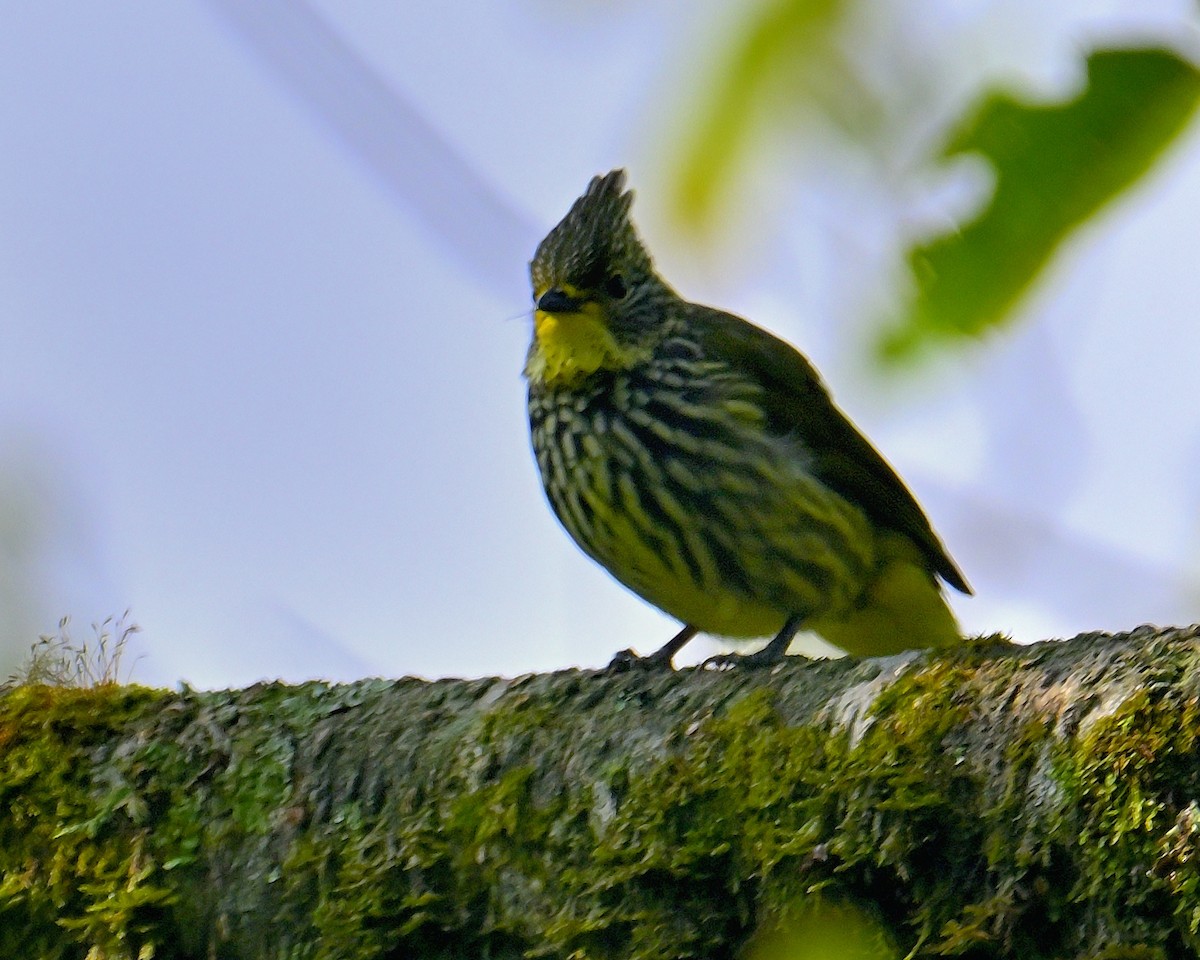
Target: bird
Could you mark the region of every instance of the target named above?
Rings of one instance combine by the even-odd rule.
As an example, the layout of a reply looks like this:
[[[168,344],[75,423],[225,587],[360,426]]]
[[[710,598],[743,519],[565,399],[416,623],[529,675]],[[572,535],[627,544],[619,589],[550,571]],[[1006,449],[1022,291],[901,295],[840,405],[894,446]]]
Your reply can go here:
[[[698,633],[739,641],[771,637],[756,653],[724,653],[705,661],[710,668],[765,667],[779,662],[799,630],[811,631],[849,655],[882,656],[912,649],[946,647],[965,642],[941,585],[969,594],[973,592],[904,482],[833,401],[817,370],[800,351],[768,331],[731,313],[685,300],[660,276],[631,219],[632,194],[623,169],[594,177],[560,222],[541,240],[529,265],[533,297],[533,333],[524,368],[532,448],[546,497],[556,517],[580,548],[624,586],[683,624],[668,642],[647,656],[623,649],[609,668],[670,667],[677,652]]]

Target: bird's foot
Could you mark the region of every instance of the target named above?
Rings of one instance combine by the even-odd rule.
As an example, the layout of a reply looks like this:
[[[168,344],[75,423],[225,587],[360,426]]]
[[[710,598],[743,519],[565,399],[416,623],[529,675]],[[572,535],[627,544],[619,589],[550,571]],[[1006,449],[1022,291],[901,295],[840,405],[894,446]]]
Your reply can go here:
[[[786,620],[781,630],[766,646],[750,654],[722,653],[706,659],[701,665],[701,669],[721,671],[737,668],[750,669],[759,669],[773,666],[783,660],[790,644],[802,622],[801,617],[794,615]]]
[[[768,647],[754,653],[748,654],[724,653],[715,655],[708,658],[701,663],[701,669],[715,671],[726,671],[734,669],[760,669],[773,666],[784,659],[784,654],[773,651]]]
[[[635,670],[646,671],[664,669],[673,669],[672,655],[662,656],[662,650],[643,656],[638,654],[631,648],[627,648],[614,655],[604,671],[611,674],[623,673]]]
[[[626,672],[634,668],[644,670],[673,669],[673,656],[698,632],[696,626],[684,625],[675,636],[660,648],[652,653],[644,656],[639,656],[631,647],[617,653],[606,668],[606,672],[613,673]]]

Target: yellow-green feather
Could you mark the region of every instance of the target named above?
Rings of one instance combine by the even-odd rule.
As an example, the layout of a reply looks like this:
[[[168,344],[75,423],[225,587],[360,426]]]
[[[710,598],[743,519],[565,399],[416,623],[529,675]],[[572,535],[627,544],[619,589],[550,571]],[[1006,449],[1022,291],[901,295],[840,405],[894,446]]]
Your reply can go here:
[[[536,301],[563,310],[535,310],[535,331],[526,368],[533,445],[545,488],[556,515],[581,548],[637,594],[687,624],[716,635],[743,639],[773,634],[794,618],[849,653],[872,655],[959,642],[959,630],[936,579],[970,590],[901,480],[833,404],[809,362],[790,346],[737,317],[683,301],[657,277],[627,218],[629,201],[619,174],[597,179],[540,247],[532,265]]]

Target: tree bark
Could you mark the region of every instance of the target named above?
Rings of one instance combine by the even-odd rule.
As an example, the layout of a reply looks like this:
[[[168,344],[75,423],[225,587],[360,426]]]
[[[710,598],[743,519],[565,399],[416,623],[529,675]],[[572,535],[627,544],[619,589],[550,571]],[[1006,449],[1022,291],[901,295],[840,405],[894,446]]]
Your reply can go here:
[[[1126,635],[1092,634],[1025,647],[987,639],[957,650],[872,660],[789,661],[769,671],[565,672],[512,679],[273,684],[220,692],[20,687],[0,698],[0,956],[47,958],[323,958],[709,958],[809,956],[1191,957],[1200,949],[1200,629],[1140,628]]]

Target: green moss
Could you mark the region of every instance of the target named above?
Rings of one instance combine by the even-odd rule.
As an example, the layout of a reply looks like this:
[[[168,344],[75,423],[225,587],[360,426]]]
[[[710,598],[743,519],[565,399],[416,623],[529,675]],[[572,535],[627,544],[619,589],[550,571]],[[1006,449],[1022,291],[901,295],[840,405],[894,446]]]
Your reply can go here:
[[[262,956],[285,960],[391,960],[395,958],[735,958],[746,945],[773,942],[764,930],[802,929],[822,904],[856,917],[904,956],[1165,957],[1196,949],[1200,890],[1200,707],[1176,675],[1105,688],[1112,702],[1044,710],[1030,661],[980,647],[908,663],[812,666],[813,673],[853,670],[855,686],[813,718],[805,687],[689,677],[687,720],[654,726],[655,699],[682,695],[676,679],[483,681],[451,687],[272,685],[225,693],[21,690],[0,699],[0,799],[12,813],[0,825],[0,954],[60,958],[221,957],[225,939],[264,944]]]
[[[268,685],[238,693],[182,694],[105,685],[90,689],[22,687],[0,697],[0,799],[10,814],[0,820],[0,955],[101,959],[202,956],[219,912],[255,898],[231,887],[215,911],[197,912],[195,890],[216,881],[212,870],[233,871],[275,838],[292,796],[295,743],[321,718],[340,706],[329,702],[334,687]]]
[[[1009,746],[1008,790],[982,804],[981,782],[996,772],[976,764],[961,733],[973,722],[977,659],[967,654],[908,671],[877,699],[854,739],[848,731],[785,723],[769,691],[751,692],[717,716],[679,734],[678,743],[653,764],[610,762],[600,776],[551,790],[529,765],[504,766],[503,758],[534,756],[553,725],[541,706],[524,701],[491,711],[470,737],[475,756],[458,758],[443,770],[445,802],[412,810],[342,811],[322,837],[311,836],[286,867],[300,875],[318,863],[321,878],[312,957],[385,957],[400,943],[431,957],[454,936],[476,930],[478,955],[647,958],[726,957],[768,917],[783,923],[818,891],[839,901],[866,905],[911,949],[958,954],[1024,944],[1032,956],[1056,954],[1035,949],[1044,919],[1031,917],[1010,877],[1054,870],[1033,860],[1030,836],[1052,833],[1064,824],[1014,826],[1014,818],[1053,738],[1046,724],[1029,723]],[[1032,879],[1030,888],[1067,903],[1071,887],[1045,892]]]
[[[1080,858],[1069,897],[1077,907],[1078,924],[1098,943],[1121,943],[1134,935],[1146,945],[1172,952],[1183,942],[1196,951],[1200,909],[1194,894],[1200,883],[1200,866],[1195,839],[1194,797],[1200,796],[1200,752],[1196,738],[1200,725],[1200,709],[1194,696],[1183,697],[1177,688],[1149,681],[1129,693],[1114,708],[1091,723],[1070,750],[1061,753],[1055,769],[1074,814],[1063,823],[1076,831],[1079,847],[1088,854]],[[1172,914],[1180,921],[1175,936],[1161,921]],[[1122,930],[1111,929],[1111,917],[1122,917]]]
[[[921,880],[897,875],[925,847],[940,861],[948,858],[935,840],[967,842],[966,812],[955,809],[953,758],[944,752],[941,739],[962,717],[966,705],[957,702],[963,674],[959,667],[902,680],[858,743],[815,727],[785,725],[766,690],[748,695],[722,715],[687,733],[686,747],[653,768],[613,777],[622,794],[616,814],[587,839],[587,857],[574,856],[554,879],[563,907],[540,936],[562,956],[716,957],[751,934],[762,914],[781,916],[817,888],[879,902],[896,915],[911,909],[905,893]],[[945,874],[937,889],[927,886],[917,922],[931,928],[959,897],[955,876]]]
[[[284,874],[303,885],[292,890],[297,903],[316,901],[308,955],[319,960],[362,960],[393,955],[400,943],[406,955],[434,958],[443,956],[522,957],[539,944],[538,932],[556,903],[554,858],[573,797],[569,792],[539,790],[534,769],[526,763],[506,766],[500,756],[528,756],[532,740],[554,736],[546,705],[521,699],[509,708],[490,711],[469,734],[472,752],[448,754],[435,789],[424,803],[397,802],[368,813],[361,802],[344,806],[296,845],[284,866]],[[301,878],[318,877],[315,891]],[[542,915],[527,908],[540,902]]]
[[[156,693],[138,688],[104,685],[87,689],[29,686],[13,690],[0,697],[0,807],[8,811],[0,821],[0,956],[34,956],[48,960],[88,956],[93,960],[154,957],[158,940],[153,931],[173,896],[150,852],[146,833],[112,829],[112,818],[122,799],[93,778],[92,752],[114,737],[153,703]]]

